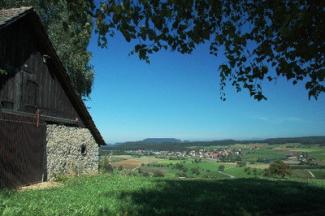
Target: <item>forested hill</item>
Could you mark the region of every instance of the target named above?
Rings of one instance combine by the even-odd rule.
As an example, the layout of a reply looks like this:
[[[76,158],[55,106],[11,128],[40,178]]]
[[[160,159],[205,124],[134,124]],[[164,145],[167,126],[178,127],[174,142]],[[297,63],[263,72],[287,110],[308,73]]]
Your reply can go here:
[[[158,143],[156,144],[161,143],[178,143],[182,142],[181,140],[173,138],[148,138],[143,140],[140,142],[145,143]]]
[[[141,149],[145,150],[170,151],[184,150],[189,147],[196,146],[214,146],[221,145],[244,144],[248,144],[261,143],[274,144],[295,143],[308,144],[312,144],[325,145],[325,136],[310,136],[308,137],[302,137],[280,138],[273,138],[258,140],[234,140],[230,139],[226,140],[206,141],[181,141],[176,139],[170,138],[166,139],[162,138],[153,138],[147,139],[140,141],[119,143],[114,145],[107,145],[102,147],[103,149],[108,150],[137,150]]]

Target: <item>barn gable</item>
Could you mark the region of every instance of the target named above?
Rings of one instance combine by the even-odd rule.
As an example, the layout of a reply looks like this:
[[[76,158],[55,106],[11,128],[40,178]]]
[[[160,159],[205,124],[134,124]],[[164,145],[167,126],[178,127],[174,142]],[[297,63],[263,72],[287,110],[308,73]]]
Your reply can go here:
[[[5,112],[24,113],[26,116],[28,113],[33,114],[39,109],[41,118],[48,122],[54,122],[75,125],[88,128],[98,144],[103,145],[104,141],[80,97],[77,95],[65,70],[53,47],[39,18],[35,11],[30,7],[23,7],[14,9],[0,10],[0,69],[4,70],[8,73],[7,76],[0,78],[0,106]]]
[[[70,79],[62,63],[57,55],[39,18],[35,11],[29,7],[0,10],[0,73],[5,72],[5,75],[0,75],[0,187],[15,187],[53,179],[57,176],[68,174],[83,174],[98,173],[99,146],[104,144],[104,140],[95,125],[83,102],[74,89]]]

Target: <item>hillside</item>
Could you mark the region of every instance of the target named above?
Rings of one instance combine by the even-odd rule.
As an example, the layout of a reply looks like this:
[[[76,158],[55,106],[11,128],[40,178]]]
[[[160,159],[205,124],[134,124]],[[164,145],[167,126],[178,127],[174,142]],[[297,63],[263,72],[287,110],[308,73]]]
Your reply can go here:
[[[181,140],[173,138],[148,138],[141,141],[143,143],[178,143],[182,142]]]

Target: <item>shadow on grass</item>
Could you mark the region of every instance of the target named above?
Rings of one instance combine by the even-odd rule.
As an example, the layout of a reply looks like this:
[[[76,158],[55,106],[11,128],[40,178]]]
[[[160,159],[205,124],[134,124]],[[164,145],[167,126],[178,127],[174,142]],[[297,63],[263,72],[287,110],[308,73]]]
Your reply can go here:
[[[275,181],[255,179],[236,179],[232,180],[207,181],[201,180],[157,180],[155,189],[147,189],[130,193],[122,193],[120,197],[121,201],[125,203],[124,207],[121,211],[130,215],[325,215],[325,190],[317,187],[309,186],[307,184],[287,181]]]

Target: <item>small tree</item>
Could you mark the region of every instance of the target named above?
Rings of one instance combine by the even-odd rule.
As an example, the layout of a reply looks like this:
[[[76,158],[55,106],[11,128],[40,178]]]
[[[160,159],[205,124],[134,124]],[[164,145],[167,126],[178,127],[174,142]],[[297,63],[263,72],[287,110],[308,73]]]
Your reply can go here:
[[[198,167],[193,167],[192,169],[191,167],[191,172],[196,175],[199,175],[200,173],[200,171]]]
[[[290,169],[288,165],[282,161],[278,160],[279,161],[273,161],[268,169],[266,169],[265,175],[268,176],[279,176],[283,178],[284,177],[287,175],[290,175]]]
[[[100,171],[102,171],[104,173],[111,173],[113,172],[113,168],[111,164],[111,162],[108,156],[105,156],[104,158],[100,160],[99,167]]]
[[[237,164],[238,167],[245,167],[247,164],[247,162],[245,161],[238,161]]]
[[[220,171],[224,171],[225,167],[224,165],[219,165],[218,170]]]
[[[250,167],[246,167],[244,170],[244,172],[246,172],[249,176],[251,173],[251,168]]]

